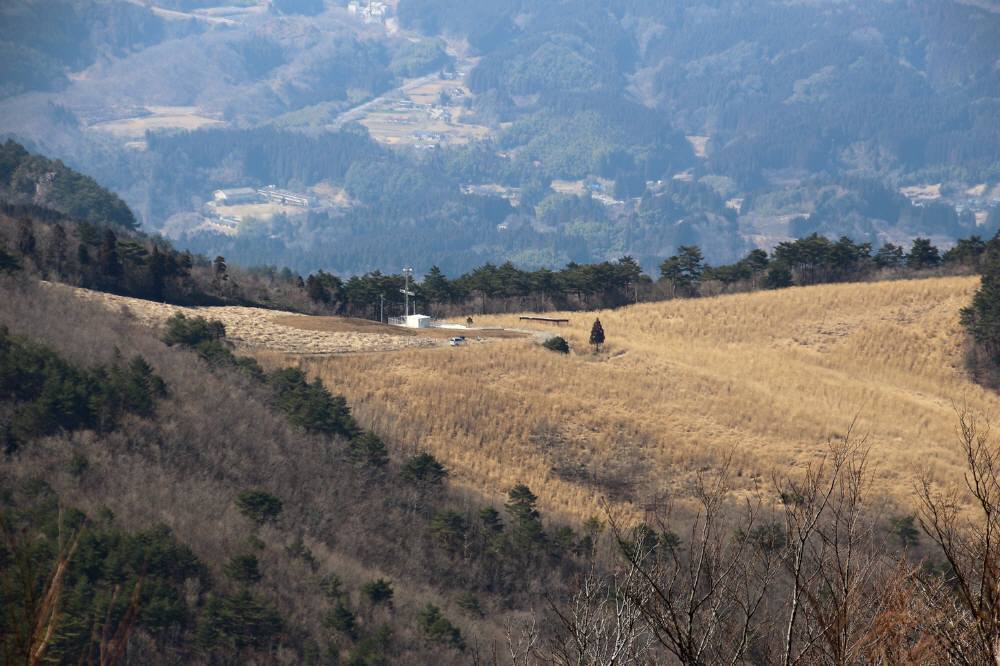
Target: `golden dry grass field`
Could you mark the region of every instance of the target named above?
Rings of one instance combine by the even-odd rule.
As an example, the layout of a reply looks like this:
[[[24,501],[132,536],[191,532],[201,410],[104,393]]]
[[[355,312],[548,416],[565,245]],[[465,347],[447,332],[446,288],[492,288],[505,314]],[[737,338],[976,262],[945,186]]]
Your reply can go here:
[[[547,510],[580,518],[598,513],[600,496],[637,510],[664,490],[683,494],[699,470],[713,468],[736,446],[735,466],[744,484],[799,467],[820,454],[831,438],[842,437],[857,414],[856,432],[868,435],[883,490],[907,503],[916,474],[931,467],[941,479],[960,479],[960,461],[955,454],[956,404],[1000,415],[1000,398],[968,381],[963,368],[963,336],[957,319],[979,282],[973,277],[821,286],[634,306],[613,311],[562,314],[572,322],[558,330],[575,348],[567,357],[542,349],[534,339],[508,340],[465,348],[414,349],[385,354],[322,356],[271,355],[263,361],[298,364],[348,398],[360,422],[406,448],[431,451],[451,470],[453,482],[498,499],[516,482],[527,482]],[[609,341],[604,352],[593,356],[585,345],[595,314],[601,318]],[[477,317],[477,325],[519,327],[517,316]]]

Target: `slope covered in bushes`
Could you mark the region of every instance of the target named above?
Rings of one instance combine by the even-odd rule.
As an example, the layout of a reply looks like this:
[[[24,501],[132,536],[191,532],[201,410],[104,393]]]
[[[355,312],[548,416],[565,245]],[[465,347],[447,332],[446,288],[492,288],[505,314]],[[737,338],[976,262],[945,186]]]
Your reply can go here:
[[[544,522],[528,487],[514,488],[505,505],[448,488],[447,471],[430,456],[418,455],[403,442],[385,442],[354,421],[348,405],[319,381],[309,382],[294,368],[264,373],[254,362],[233,357],[217,326],[183,324],[157,334],[23,277],[3,278],[0,325],[6,325],[0,420],[18,433],[17,444],[4,454],[2,512],[8,535],[27,535],[5,540],[3,557],[17,559],[36,546],[40,555],[29,558],[36,601],[19,600],[16,608],[35,607],[72,541],[59,541],[59,506],[75,508],[62,516],[62,535],[81,535],[62,583],[65,612],[56,623],[60,635],[95,626],[97,638],[53,642],[51,654],[75,662],[92,650],[112,648],[119,631],[129,636],[129,650],[155,664],[176,653],[188,661],[231,660],[333,663],[348,658],[426,663],[466,663],[479,648],[501,638],[504,619],[517,616],[544,590],[559,595],[570,575],[586,566],[594,545],[591,536]],[[10,418],[56,383],[75,396],[74,386],[90,386],[86,394],[101,397],[103,381],[117,387],[119,374],[124,396],[153,397],[153,408],[124,407],[115,421],[101,428],[90,419],[51,419],[47,429],[27,430]],[[42,377],[29,395],[13,395],[8,381],[15,376]],[[16,654],[16,644],[5,639],[5,649]]]

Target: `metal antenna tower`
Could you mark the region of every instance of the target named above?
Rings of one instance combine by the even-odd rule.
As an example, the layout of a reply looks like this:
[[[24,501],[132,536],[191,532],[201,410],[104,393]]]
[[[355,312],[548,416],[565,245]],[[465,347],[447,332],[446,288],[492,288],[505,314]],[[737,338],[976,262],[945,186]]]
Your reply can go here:
[[[403,290],[401,290],[404,295],[404,316],[409,316],[409,298],[415,294],[410,291],[410,279],[413,273],[413,269],[410,267],[404,267],[403,272],[405,282],[405,286]]]

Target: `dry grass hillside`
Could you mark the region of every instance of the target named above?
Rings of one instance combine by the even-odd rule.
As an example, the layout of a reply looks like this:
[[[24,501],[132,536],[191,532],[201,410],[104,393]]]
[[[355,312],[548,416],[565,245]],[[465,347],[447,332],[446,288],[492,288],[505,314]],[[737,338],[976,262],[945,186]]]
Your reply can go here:
[[[200,316],[221,321],[226,327],[227,337],[241,351],[262,349],[300,354],[327,354],[394,351],[407,348],[434,346],[442,342],[429,335],[401,335],[400,329],[358,319],[311,316],[245,306],[186,307],[54,284],[49,284],[47,288],[71,292],[80,298],[97,302],[110,310],[126,312],[144,325],[157,328],[173,315]]]
[[[599,313],[609,340],[603,353],[593,356],[585,345],[595,313],[569,313],[570,325],[559,329],[575,349],[569,357],[549,352],[526,338],[467,348],[417,349],[382,355],[301,356],[275,354],[270,361],[297,362],[348,398],[361,422],[393,441],[435,454],[452,470],[454,481],[498,496],[518,480],[528,483],[549,510],[582,517],[598,513],[601,495],[638,508],[663,491],[683,492],[699,470],[716,465],[736,446],[735,466],[744,482],[803,465],[833,438],[843,437],[857,415],[856,431],[869,437],[885,491],[907,502],[916,473],[930,467],[943,478],[957,478],[959,467],[954,451],[956,404],[1000,414],[1000,398],[971,383],[963,373],[963,337],[957,317],[977,286],[976,278],[957,278],[820,286],[705,299],[648,304]],[[518,326],[516,316],[479,318],[477,325]]]

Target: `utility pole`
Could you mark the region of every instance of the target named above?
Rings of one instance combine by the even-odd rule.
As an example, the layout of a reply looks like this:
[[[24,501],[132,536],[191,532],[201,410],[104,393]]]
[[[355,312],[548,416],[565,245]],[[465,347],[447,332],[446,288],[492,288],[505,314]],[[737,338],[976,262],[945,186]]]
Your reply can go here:
[[[380,323],[384,323],[384,294],[380,294]]]
[[[412,294],[409,287],[411,277],[413,273],[413,269],[410,267],[404,267],[403,272],[405,282],[405,286],[403,290],[404,296],[404,317],[409,316],[409,298]]]

